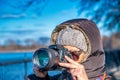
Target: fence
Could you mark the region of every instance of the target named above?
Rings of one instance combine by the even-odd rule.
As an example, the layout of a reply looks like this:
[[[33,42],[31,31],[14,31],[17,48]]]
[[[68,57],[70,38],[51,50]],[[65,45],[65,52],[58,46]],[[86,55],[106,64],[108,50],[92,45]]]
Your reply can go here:
[[[28,74],[32,73],[32,61],[31,63],[32,59],[31,61],[32,55],[31,53],[18,52],[20,53],[6,53],[0,54],[0,80],[24,80]],[[7,57],[8,54],[10,57]]]
[[[24,80],[26,77],[28,75],[32,73],[33,73],[32,70],[32,64],[31,60],[32,58],[32,54],[31,54],[27,53],[27,54],[25,53],[18,53],[18,55],[22,55],[21,54],[23,55],[22,60],[21,58],[15,59],[14,58],[11,62],[10,60],[6,61],[0,61],[0,80],[9,80],[7,79],[12,80]],[[110,51],[105,51],[106,55],[106,65],[108,74],[112,76],[112,80],[120,80],[120,50],[108,50]],[[28,54],[31,56],[28,58]]]

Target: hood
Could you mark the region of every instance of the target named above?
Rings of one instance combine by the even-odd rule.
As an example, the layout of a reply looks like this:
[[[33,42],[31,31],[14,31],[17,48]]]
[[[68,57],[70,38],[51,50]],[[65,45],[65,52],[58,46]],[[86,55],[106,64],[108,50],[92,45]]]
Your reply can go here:
[[[84,34],[86,40],[87,46],[86,56],[85,57],[82,63],[85,67],[85,69],[87,73],[89,80],[95,80],[97,76],[98,77],[100,75],[102,75],[105,70],[105,57],[103,48],[102,41],[99,30],[95,23],[89,20],[85,19],[72,19],[74,20],[69,20],[60,24],[61,25],[56,26],[56,27],[53,31],[51,35],[51,44],[56,44],[56,39],[58,35],[58,34],[61,30],[67,28],[65,27],[69,27],[74,29],[79,30]]]
[[[64,22],[57,26],[56,27],[53,31],[51,37],[51,44],[55,44],[56,42],[55,43],[58,34],[61,30],[67,27],[70,27],[81,31],[84,35],[85,36],[88,48],[86,52],[87,54],[87,55],[84,61],[91,55],[97,51],[102,51],[103,52],[102,40],[100,34],[99,30],[95,23],[87,19],[75,19],[71,20]]]

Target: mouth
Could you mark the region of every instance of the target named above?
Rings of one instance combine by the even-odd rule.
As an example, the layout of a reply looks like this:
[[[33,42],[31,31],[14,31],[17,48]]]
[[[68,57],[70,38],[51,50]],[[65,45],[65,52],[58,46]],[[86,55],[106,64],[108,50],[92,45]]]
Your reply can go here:
[[[73,53],[72,52],[72,56],[75,61],[77,61],[79,58],[79,56]]]

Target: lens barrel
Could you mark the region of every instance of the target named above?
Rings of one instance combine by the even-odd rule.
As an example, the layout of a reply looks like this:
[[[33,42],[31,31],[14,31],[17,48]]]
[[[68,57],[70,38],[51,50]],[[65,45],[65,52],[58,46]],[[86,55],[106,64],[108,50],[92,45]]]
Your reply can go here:
[[[42,48],[38,49],[38,50],[34,52],[33,57],[33,61],[34,65],[35,65],[41,70],[48,70],[53,69],[54,66],[57,65],[58,61],[59,63],[59,57],[58,52],[52,49],[46,48]]]
[[[59,62],[65,62],[66,64],[67,60],[63,57],[67,56],[71,58],[72,59],[73,59],[72,56],[68,50],[61,45],[51,45],[47,48],[41,48],[35,51],[33,55],[33,61],[34,65],[38,67],[41,71],[43,71],[47,70],[45,71],[50,70],[64,70],[67,68],[58,65]]]

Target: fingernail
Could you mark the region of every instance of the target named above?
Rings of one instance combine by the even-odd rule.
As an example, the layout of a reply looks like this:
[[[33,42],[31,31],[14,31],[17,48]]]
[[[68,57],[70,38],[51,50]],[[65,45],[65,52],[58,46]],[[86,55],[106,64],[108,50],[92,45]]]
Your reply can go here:
[[[57,63],[60,65],[62,63]]]
[[[60,65],[62,65],[62,63],[57,63]]]
[[[67,57],[66,55],[65,57]]]

